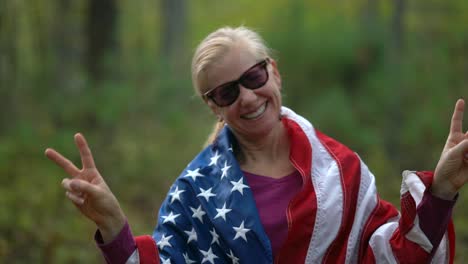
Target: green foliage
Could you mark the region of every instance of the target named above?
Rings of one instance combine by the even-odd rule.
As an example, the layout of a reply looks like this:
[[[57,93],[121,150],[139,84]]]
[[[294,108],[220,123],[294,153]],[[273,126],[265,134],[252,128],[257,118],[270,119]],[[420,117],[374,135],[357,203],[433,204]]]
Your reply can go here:
[[[151,233],[159,206],[173,181],[200,149],[214,122],[209,109],[194,95],[190,78],[190,56],[196,44],[212,30],[225,25],[245,25],[258,30],[275,51],[283,83],[284,104],[311,120],[317,128],[346,144],[357,152],[375,174],[380,195],[395,204],[399,205],[400,172],[405,169],[434,170],[447,134],[451,113],[456,99],[467,95],[468,72],[468,1],[407,1],[405,15],[402,48],[395,44],[396,34],[391,26],[394,12],[393,2],[383,2],[373,7],[367,5],[373,1],[339,2],[287,0],[269,1],[187,1],[187,25],[184,49],[175,59],[160,51],[163,35],[161,1],[116,1],[117,15],[113,39],[99,62],[104,68],[101,79],[93,79],[86,65],[88,1],[34,1],[3,1],[0,6],[0,95],[3,99],[0,114],[0,263],[12,260],[16,263],[97,263],[103,261],[91,240],[95,227],[81,216],[64,195],[60,183],[65,174],[43,156],[46,147],[53,147],[79,165],[79,157],[73,142],[73,133],[83,132],[89,141],[101,172],[122,204],[135,234]],[[467,190],[462,190],[454,215],[457,237],[457,262],[468,259],[468,211],[462,208],[468,201]]]

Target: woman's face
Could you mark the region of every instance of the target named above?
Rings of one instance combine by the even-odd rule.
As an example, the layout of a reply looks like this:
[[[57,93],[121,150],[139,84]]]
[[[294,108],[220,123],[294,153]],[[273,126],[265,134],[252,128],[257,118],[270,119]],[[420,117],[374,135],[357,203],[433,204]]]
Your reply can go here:
[[[215,114],[226,122],[237,136],[245,137],[247,139],[255,139],[266,135],[280,124],[279,118],[281,107],[281,95],[280,93],[281,81],[279,73],[276,67],[276,62],[270,59],[266,67],[269,77],[266,83],[262,86],[254,90],[245,88],[242,84],[238,84],[240,89],[238,98],[231,105],[222,107],[215,104],[211,99],[207,99],[207,103]],[[217,87],[231,81],[237,80],[249,69],[254,65],[265,58],[258,59],[251,55],[251,53],[241,46],[237,46],[229,51],[219,62],[208,69],[207,76],[207,83],[209,88]]]

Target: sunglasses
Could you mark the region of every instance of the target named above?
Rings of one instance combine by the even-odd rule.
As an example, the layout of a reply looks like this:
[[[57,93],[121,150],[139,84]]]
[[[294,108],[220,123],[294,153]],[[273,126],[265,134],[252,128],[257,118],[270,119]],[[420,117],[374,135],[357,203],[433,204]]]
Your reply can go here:
[[[269,58],[266,58],[251,67],[242,74],[237,80],[231,81],[216,87],[210,90],[203,95],[210,99],[218,106],[223,107],[228,106],[234,103],[237,99],[240,93],[240,85],[248,89],[253,90],[260,88],[265,85],[269,78],[267,67],[268,63],[270,62]]]

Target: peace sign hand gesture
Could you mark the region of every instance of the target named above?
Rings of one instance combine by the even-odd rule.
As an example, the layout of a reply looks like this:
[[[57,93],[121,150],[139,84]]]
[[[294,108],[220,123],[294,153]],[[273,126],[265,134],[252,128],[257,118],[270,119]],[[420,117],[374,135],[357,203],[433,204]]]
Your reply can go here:
[[[104,241],[105,242],[111,241],[120,231],[125,224],[126,218],[115,196],[114,196],[97,169],[94,163],[94,159],[85,139],[82,134],[76,134],[74,138],[80,153],[83,168],[79,169],[69,160],[56,151],[50,148],[46,149],[45,154],[49,159],[53,161],[67,173],[72,179],[66,178],[62,181],[62,185],[66,191],[67,196],[81,212],[86,217],[95,222],[100,231]]]
[[[464,100],[460,99],[456,103],[451,122],[450,131],[447,141],[435,170],[434,181],[431,190],[434,195],[446,199],[453,199],[456,194],[463,185],[468,182],[468,130],[463,134],[463,117],[465,105]]]

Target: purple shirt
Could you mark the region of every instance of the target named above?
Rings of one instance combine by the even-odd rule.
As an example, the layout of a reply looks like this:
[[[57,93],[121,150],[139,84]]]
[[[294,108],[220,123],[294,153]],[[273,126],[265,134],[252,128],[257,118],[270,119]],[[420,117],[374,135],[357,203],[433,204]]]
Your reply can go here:
[[[279,179],[249,173],[244,171],[244,174],[251,189],[255,200],[261,221],[265,231],[271,242],[273,257],[278,253],[287,237],[288,231],[287,208],[291,200],[300,190],[302,186],[302,178],[299,172],[296,170],[292,173]]]

